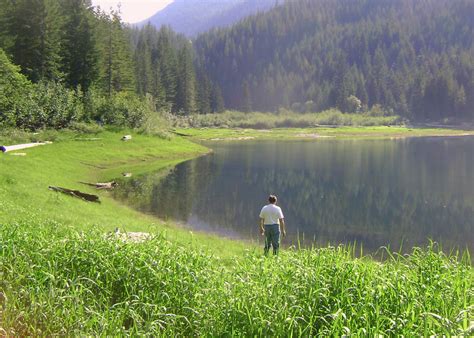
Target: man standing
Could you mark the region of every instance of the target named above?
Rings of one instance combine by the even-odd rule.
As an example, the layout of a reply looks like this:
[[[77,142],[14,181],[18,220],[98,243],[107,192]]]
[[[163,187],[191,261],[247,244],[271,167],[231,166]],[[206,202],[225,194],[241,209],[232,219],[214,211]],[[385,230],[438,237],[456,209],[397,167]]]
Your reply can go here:
[[[261,236],[265,235],[265,246],[264,251],[265,255],[267,255],[271,245],[273,248],[273,254],[277,256],[280,244],[280,225],[283,236],[286,236],[286,231],[283,213],[280,207],[276,206],[277,197],[271,194],[268,199],[270,204],[263,207],[260,213],[260,226]]]

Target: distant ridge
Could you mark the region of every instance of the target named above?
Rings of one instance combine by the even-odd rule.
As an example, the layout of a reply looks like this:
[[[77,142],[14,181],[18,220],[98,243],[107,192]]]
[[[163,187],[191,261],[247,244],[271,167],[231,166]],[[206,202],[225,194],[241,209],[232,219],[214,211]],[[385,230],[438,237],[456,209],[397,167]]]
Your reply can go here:
[[[210,29],[217,27],[226,27],[252,14],[269,9],[284,1],[282,0],[176,0],[149,18],[137,24],[139,28],[149,23],[158,28],[164,25],[168,25],[177,32],[182,33],[189,37],[195,36]]]

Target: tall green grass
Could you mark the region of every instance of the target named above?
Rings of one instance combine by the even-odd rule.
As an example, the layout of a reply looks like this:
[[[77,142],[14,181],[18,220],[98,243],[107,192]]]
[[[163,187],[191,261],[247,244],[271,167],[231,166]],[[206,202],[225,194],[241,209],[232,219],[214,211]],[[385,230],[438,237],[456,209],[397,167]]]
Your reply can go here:
[[[423,250],[415,249],[409,256],[391,255],[383,264],[368,258],[356,259],[350,247],[343,247],[281,252],[281,256],[264,258],[260,253],[251,253],[235,260],[233,266],[224,266],[218,258],[198,249],[169,241],[159,233],[151,240],[140,243],[131,243],[97,231],[82,233],[54,222],[39,223],[33,220],[23,223],[0,226],[0,291],[6,296],[0,322],[5,334],[16,336],[31,335],[139,335],[161,336],[190,335],[284,336],[377,335],[465,335],[474,315],[474,287],[473,272],[469,257],[446,256],[433,245]]]

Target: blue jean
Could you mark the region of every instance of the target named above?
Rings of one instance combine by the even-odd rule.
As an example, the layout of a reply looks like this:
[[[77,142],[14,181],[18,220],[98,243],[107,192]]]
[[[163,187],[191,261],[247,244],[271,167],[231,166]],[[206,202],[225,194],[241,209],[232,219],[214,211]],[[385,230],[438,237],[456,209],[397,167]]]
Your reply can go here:
[[[277,256],[280,244],[280,229],[279,224],[272,224],[270,225],[265,225],[265,246],[264,251],[265,255],[267,255],[271,245],[273,248],[273,254]]]

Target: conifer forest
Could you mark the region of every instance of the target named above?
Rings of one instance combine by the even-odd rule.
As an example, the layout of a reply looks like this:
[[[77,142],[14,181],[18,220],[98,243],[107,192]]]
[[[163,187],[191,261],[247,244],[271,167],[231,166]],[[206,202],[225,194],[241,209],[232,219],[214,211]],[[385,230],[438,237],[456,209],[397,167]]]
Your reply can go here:
[[[104,11],[93,7],[89,0],[0,0],[0,83],[4,88],[0,103],[0,121],[3,125],[33,129],[48,127],[62,128],[78,122],[89,122],[136,127],[149,115],[158,112],[181,116],[216,113],[226,110],[276,112],[282,108],[298,113],[317,112],[332,108],[348,113],[379,107],[386,115],[398,115],[413,121],[438,121],[446,118],[472,122],[474,101],[474,23],[472,19],[474,0],[447,1],[381,0],[304,0],[277,2],[271,9],[246,18],[230,28],[215,28],[192,39],[174,32],[167,26],[157,28],[149,24],[140,28],[122,22],[119,11]]]

